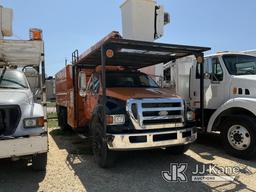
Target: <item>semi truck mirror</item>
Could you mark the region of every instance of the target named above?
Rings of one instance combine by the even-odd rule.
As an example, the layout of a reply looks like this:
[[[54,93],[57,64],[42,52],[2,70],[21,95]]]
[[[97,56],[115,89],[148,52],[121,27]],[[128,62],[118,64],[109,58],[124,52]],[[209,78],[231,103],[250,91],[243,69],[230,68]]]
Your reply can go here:
[[[34,101],[37,101],[41,99],[41,91],[38,87],[33,94]]]
[[[84,96],[86,91],[87,86],[86,77],[86,73],[84,71],[80,71],[79,73],[78,80],[78,85],[79,91],[81,96]]]
[[[210,80],[209,79],[211,78],[211,74],[209,73],[205,73],[204,75],[204,79]]]

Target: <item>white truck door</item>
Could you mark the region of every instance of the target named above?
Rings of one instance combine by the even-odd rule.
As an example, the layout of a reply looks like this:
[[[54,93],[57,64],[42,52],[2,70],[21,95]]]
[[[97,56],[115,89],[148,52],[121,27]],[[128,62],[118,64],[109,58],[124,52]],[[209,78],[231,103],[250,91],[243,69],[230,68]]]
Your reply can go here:
[[[209,73],[210,78],[204,79],[204,85],[205,99],[204,97],[205,105],[205,109],[217,109],[224,101],[225,103],[226,95],[224,75],[224,71],[219,59],[216,55],[215,57],[210,57],[205,59],[205,73]],[[190,90],[191,106],[194,108],[200,108],[200,66],[197,64],[192,67],[191,71],[190,84]]]
[[[195,64],[191,67],[190,80],[190,101],[191,107],[196,108],[200,108],[200,66],[199,64]],[[209,91],[209,87],[211,83],[211,80],[209,79],[204,79],[204,83],[205,99],[205,106],[207,102],[207,98],[212,94]],[[207,73],[205,72],[210,73],[208,72],[212,70],[209,70],[209,58],[205,58],[204,67],[204,72]]]
[[[206,103],[205,108],[210,109],[216,109],[220,106],[225,102],[226,95],[225,84],[224,75],[224,71],[220,61],[219,57],[215,56],[215,57],[210,58],[209,63],[212,70],[210,75],[211,79],[210,85],[208,91],[207,89],[208,95],[206,92]]]

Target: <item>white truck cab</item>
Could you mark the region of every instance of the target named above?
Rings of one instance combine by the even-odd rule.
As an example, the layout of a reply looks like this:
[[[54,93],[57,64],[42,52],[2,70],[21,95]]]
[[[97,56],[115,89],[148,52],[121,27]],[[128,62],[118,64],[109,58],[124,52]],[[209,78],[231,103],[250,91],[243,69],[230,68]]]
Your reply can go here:
[[[204,70],[205,77],[204,78],[204,113],[206,129],[207,132],[213,132],[217,131],[221,133],[223,139],[224,147],[228,153],[241,158],[250,158],[256,154],[256,89],[255,85],[256,81],[256,57],[245,53],[223,52],[205,57]],[[189,94],[191,107],[197,110],[201,114],[199,101],[200,97],[199,92],[200,88],[199,84],[200,78],[200,66],[197,64],[193,64],[191,68],[190,79],[190,89]]]
[[[7,158],[14,160],[22,158],[26,159],[32,162],[32,167],[36,170],[45,170],[47,162],[48,142],[48,137],[46,119],[45,67],[44,58],[44,44],[41,38],[42,34],[40,29],[30,29],[30,40],[7,40],[0,37],[0,159]]]

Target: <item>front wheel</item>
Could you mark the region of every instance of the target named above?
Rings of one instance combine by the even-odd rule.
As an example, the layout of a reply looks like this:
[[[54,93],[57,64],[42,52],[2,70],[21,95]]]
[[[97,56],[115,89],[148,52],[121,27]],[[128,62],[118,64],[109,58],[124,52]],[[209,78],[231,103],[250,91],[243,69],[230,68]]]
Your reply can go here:
[[[250,159],[256,155],[256,122],[253,118],[245,116],[234,116],[226,119],[222,126],[223,131],[222,132],[222,138],[224,146],[225,151],[230,155],[244,159]]]
[[[38,154],[32,157],[32,168],[36,171],[44,171],[46,170],[47,160],[47,153],[41,153],[43,154]]]
[[[104,131],[103,127],[99,121],[95,119],[95,121],[94,119],[91,126],[92,132],[92,144],[93,152],[95,160],[99,166],[103,168],[107,168],[113,166],[114,163],[116,158],[116,153],[108,149],[107,142],[104,136]]]

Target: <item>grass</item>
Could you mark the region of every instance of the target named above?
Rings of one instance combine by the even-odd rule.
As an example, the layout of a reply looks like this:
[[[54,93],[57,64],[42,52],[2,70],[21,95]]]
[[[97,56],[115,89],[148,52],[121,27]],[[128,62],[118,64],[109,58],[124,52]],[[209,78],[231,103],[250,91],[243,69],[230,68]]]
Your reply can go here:
[[[57,119],[57,113],[55,112],[53,113],[47,113],[47,118],[50,119]]]
[[[57,113],[47,113],[48,124],[48,128],[54,128],[58,127]]]
[[[48,128],[54,128],[58,127],[58,123],[57,119],[48,119]]]
[[[56,102],[47,102],[47,107],[56,107]]]

